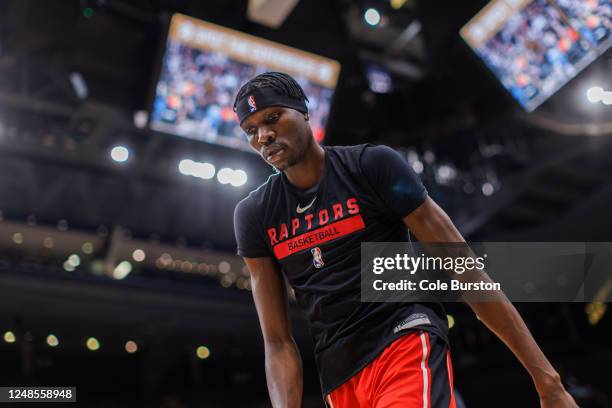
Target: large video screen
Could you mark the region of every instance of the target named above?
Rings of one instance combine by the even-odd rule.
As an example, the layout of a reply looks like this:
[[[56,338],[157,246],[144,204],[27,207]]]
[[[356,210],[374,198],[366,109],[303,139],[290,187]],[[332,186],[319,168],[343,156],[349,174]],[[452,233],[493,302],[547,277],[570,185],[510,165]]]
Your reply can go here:
[[[331,102],[341,65],[336,61],[176,13],[172,19],[167,40],[166,49],[152,107],[150,125],[152,129],[180,136],[248,150],[248,144],[233,111],[233,100],[241,85],[257,74],[268,71],[279,71],[291,74],[302,86],[309,100],[310,123],[316,140],[323,141]]]
[[[494,73],[503,85],[527,111],[532,111],[546,100],[612,45],[612,3],[608,0],[493,0],[460,30],[464,39]]]

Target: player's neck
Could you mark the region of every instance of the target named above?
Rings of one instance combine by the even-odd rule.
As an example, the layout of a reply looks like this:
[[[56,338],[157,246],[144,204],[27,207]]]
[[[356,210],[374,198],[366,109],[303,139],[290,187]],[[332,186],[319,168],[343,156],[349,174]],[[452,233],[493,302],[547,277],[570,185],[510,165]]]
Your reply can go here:
[[[318,143],[313,142],[301,161],[297,164],[285,170],[284,173],[290,183],[294,186],[300,189],[307,189],[316,185],[322,179],[325,169],[325,151]]]

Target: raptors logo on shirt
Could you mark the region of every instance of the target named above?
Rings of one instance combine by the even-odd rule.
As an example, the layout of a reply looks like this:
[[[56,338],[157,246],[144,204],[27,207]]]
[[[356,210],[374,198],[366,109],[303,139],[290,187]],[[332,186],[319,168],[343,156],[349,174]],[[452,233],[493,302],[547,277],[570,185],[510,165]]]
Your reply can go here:
[[[319,247],[311,248],[311,252],[313,256],[313,265],[318,269],[324,266],[324,262],[322,258],[322,253]]]
[[[366,228],[360,211],[360,207],[356,197],[350,197],[345,201],[333,203],[330,208],[324,208],[315,213],[310,213],[291,219],[289,223],[282,223],[279,228],[273,227],[267,229],[270,244],[277,259],[281,260],[293,254],[354,233]]]

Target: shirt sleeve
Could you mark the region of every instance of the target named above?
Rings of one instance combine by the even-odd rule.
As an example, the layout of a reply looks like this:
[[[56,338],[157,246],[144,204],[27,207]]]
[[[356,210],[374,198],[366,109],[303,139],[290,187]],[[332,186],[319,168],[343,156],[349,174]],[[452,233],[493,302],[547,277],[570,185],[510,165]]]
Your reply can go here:
[[[409,214],[424,202],[428,194],[426,189],[418,176],[409,164],[398,152],[387,146],[367,146],[362,153],[360,162],[363,175],[388,208],[402,218]]]
[[[269,249],[266,244],[265,238],[257,220],[256,208],[248,196],[237,204],[234,213],[234,229],[237,246],[237,251],[238,255],[249,258],[268,257],[272,256]]]

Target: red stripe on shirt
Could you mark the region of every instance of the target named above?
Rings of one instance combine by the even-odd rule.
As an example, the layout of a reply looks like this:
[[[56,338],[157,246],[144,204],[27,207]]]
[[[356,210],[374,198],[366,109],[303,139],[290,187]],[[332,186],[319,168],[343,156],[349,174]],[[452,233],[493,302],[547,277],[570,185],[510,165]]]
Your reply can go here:
[[[279,260],[298,252],[350,234],[357,231],[364,229],[365,225],[361,214],[358,214],[324,226],[297,236],[277,244],[273,247],[276,258]]]

